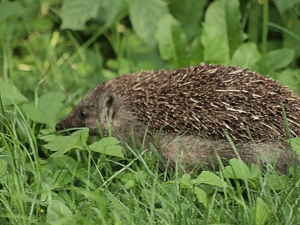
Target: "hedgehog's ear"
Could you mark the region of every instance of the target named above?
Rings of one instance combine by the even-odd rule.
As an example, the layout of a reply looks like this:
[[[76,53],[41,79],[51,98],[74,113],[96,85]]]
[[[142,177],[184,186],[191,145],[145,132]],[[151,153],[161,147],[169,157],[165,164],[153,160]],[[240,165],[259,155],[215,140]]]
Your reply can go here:
[[[115,112],[115,96],[112,94],[106,94],[104,100],[104,106],[106,109],[106,115],[107,115],[109,120],[112,120],[114,118]]]

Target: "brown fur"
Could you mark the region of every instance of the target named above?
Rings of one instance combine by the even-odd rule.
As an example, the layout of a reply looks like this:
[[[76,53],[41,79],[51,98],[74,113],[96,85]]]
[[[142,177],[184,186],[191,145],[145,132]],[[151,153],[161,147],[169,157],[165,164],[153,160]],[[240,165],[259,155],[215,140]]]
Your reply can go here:
[[[131,143],[131,134],[133,134],[137,143],[142,143],[145,136],[147,144],[153,139],[155,130],[162,129],[157,146],[163,158],[170,160],[170,165],[174,166],[177,153],[183,167],[189,167],[189,172],[202,163],[204,168],[210,169],[219,165],[215,151],[225,163],[236,155],[228,143],[223,130],[227,130],[230,137],[236,145],[240,156],[246,163],[253,163],[264,164],[268,161],[278,161],[278,171],[285,172],[287,164],[291,163],[292,152],[285,147],[286,131],[281,104],[284,104],[292,136],[298,136],[300,132],[300,127],[298,123],[300,116],[300,99],[298,95],[279,84],[277,81],[248,70],[242,70],[236,67],[228,67],[200,64],[200,66],[184,68],[176,70],[148,71],[126,75],[99,85],[89,92],[67,117],[56,125],[57,130],[76,127],[89,127],[91,135],[98,135],[99,133],[96,121],[100,123],[104,135],[108,135],[108,124],[111,125],[112,134],[122,142]],[[206,138],[199,138],[203,133]],[[280,140],[279,145],[275,144]]]

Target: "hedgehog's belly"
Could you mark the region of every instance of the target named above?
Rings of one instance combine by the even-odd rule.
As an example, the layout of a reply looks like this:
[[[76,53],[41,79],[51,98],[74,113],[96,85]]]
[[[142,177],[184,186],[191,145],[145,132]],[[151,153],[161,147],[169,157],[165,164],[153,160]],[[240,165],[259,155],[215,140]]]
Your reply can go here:
[[[292,166],[293,160],[296,157],[293,151],[275,143],[261,143],[257,144],[251,143],[237,144],[236,147],[238,151],[238,156],[235,152],[230,144],[224,141],[215,141],[205,140],[202,138],[198,138],[188,135],[184,135],[180,136],[176,135],[165,134],[159,138],[158,149],[164,160],[168,161],[171,167],[175,167],[177,160],[179,166],[188,172],[195,170],[207,169],[211,170],[218,169],[220,165],[218,158],[219,156],[224,166],[228,165],[229,160],[233,158],[241,158],[247,165],[252,163],[260,165],[266,165],[266,163],[270,163],[273,165],[277,165],[277,169],[282,173],[287,173],[288,166]]]

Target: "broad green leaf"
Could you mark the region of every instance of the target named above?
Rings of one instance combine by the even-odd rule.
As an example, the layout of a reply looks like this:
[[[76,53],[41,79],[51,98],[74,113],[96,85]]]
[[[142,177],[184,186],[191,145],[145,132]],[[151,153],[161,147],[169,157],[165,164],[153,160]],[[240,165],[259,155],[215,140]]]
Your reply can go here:
[[[228,187],[227,183],[219,177],[213,173],[208,171],[203,171],[196,179],[192,179],[191,182],[191,184],[196,185],[202,184],[206,184],[213,185],[221,187]]]
[[[159,19],[168,14],[168,9],[166,5],[163,1],[159,0],[146,0],[148,1],[140,0],[129,0],[129,16],[134,30],[138,37],[145,42],[148,46],[155,46],[156,42],[154,36],[157,26]]]
[[[288,86],[288,88],[297,92],[300,93],[299,85],[300,83],[300,70],[296,70],[286,69],[285,70],[279,73],[277,73],[276,80],[278,80],[282,85],[287,86]]]
[[[203,51],[203,47],[201,41],[201,37],[199,36],[197,36],[190,45],[190,46],[189,50],[187,54],[187,58],[189,62],[191,65],[195,65],[199,64],[199,63],[204,61]]]
[[[121,178],[119,179],[124,183],[125,183],[131,180],[134,180],[135,179],[134,175],[135,174],[130,172],[123,174]]]
[[[60,168],[64,168],[69,170],[70,171],[71,171],[77,168],[79,163],[78,161],[77,161],[73,158],[66,155],[62,155],[58,157],[57,157],[50,162],[56,165]]]
[[[145,171],[140,170],[135,173],[124,173],[126,174],[122,175],[121,180],[124,184],[125,182],[125,189],[130,189],[136,186],[136,185],[141,183],[141,179],[142,181],[146,179],[148,175],[147,174]]]
[[[4,82],[0,82],[0,95],[3,105],[13,105],[14,103],[17,104],[28,101],[27,100],[27,98],[21,94],[21,93],[12,83]]]
[[[210,4],[206,12],[205,16],[205,20],[203,24],[203,30],[201,38],[204,49],[204,57],[205,61],[217,63],[228,64],[230,61],[230,57],[233,53],[238,47],[242,43],[244,34],[242,32],[240,23],[241,15],[239,9],[239,0],[233,0],[229,1],[225,0],[217,0]]]
[[[204,23],[203,26],[203,30],[202,34],[201,39],[203,46],[204,60],[207,62],[211,63],[224,64],[228,64],[230,59],[230,52],[228,43],[227,38],[224,34],[222,30],[217,27],[213,25]],[[222,37],[224,38],[219,38]]]
[[[234,158],[229,161],[230,166],[226,166],[224,169],[224,176],[228,178],[246,179],[250,177],[248,176],[251,176],[250,171],[247,165],[241,160]]]
[[[187,42],[186,37],[183,31],[179,22],[170,15],[166,15],[166,16],[160,19],[158,23],[158,28],[156,33],[155,34],[156,40],[158,41],[160,53],[162,58],[166,60],[170,60],[176,67],[180,67],[181,65],[181,59],[185,57],[185,53],[187,48]]]
[[[82,147],[83,142],[86,142],[88,137],[88,129],[86,128],[81,130],[80,130],[73,133],[72,134],[71,136],[59,136],[51,140],[48,144],[44,145],[44,147],[48,149],[54,151],[58,151],[50,156],[55,158],[64,154],[70,150],[74,148],[81,149],[83,149],[83,145]]]
[[[73,180],[73,176],[72,175],[68,170],[64,169],[60,170],[55,170],[53,174],[51,174],[51,176],[46,178],[45,180],[47,184],[48,184],[52,191],[53,190],[58,188],[62,188]]]
[[[55,171],[54,170],[54,166],[48,163],[43,163],[40,168],[40,177],[44,180],[49,177],[53,176],[53,175]],[[30,169],[28,170],[34,174],[35,172],[35,168],[30,168],[33,166],[29,164],[30,165],[26,165],[28,166],[26,167]],[[48,184],[47,185],[48,187]]]
[[[8,18],[13,15],[20,14],[23,12],[23,8],[21,4],[18,2],[2,1],[4,2],[0,2],[0,21],[2,21]]]
[[[30,119],[34,121],[39,123],[43,123],[51,126],[55,124],[56,121],[55,121],[57,113],[59,112],[63,105],[62,102],[63,101],[65,97],[59,92],[50,92],[38,98],[37,106],[33,103],[24,104],[22,108],[24,112],[28,115]]]
[[[293,59],[295,53],[293,50],[285,48],[281,48],[283,49],[280,49],[268,52],[266,55],[262,56],[262,58],[253,66],[253,70],[259,71],[260,73],[265,74],[269,74],[272,72],[285,67],[291,63]]]
[[[270,220],[271,216],[271,211],[268,205],[259,197],[256,199],[255,212],[255,221],[256,225],[264,225]]]
[[[230,50],[231,57],[236,50],[243,42],[243,41],[246,37],[242,29],[241,22],[241,18],[242,18],[240,9],[240,5],[238,0],[232,0],[230,1],[226,0],[222,0],[222,3],[225,10],[226,25],[226,29],[228,38],[228,42]]]
[[[229,161],[230,166],[226,166],[223,172],[224,176],[228,178],[246,179],[251,180],[260,177],[261,173],[261,171],[258,166],[254,165],[251,167],[251,171],[249,168],[243,161],[235,158],[234,158],[230,160]]]
[[[52,200],[47,209],[47,222],[51,223],[55,223],[60,220],[60,224],[67,224],[68,221],[71,225],[72,223],[72,219],[73,215],[71,211],[65,204],[60,201],[56,200]]]
[[[72,173],[72,175],[84,181],[86,181],[86,184],[87,182],[89,186],[92,187],[92,185],[94,185],[91,181],[90,183],[90,179],[89,176],[91,175],[89,170],[85,165],[85,168],[76,169],[75,173]],[[95,188],[97,188],[96,186]]]
[[[291,138],[290,141],[291,145],[293,150],[296,151],[296,152],[299,157],[300,153],[300,138]]]
[[[70,157],[66,155],[60,155],[59,157],[51,158],[51,161],[48,163],[51,163],[51,165],[57,165],[58,168],[66,169],[71,173],[74,178],[74,176],[80,178],[85,178],[87,177],[86,165],[82,163],[77,161],[71,157]]]
[[[194,193],[196,194],[198,201],[204,205],[206,208],[207,206],[207,195],[205,191],[197,187],[194,188]]]
[[[85,29],[85,23],[89,20],[96,17],[101,4],[101,1],[97,0],[84,0],[86,1],[78,0],[63,0],[62,9],[62,22],[61,29],[83,30]]]
[[[231,64],[234,65],[238,66],[244,69],[248,68],[255,64],[261,57],[261,56],[257,48],[256,44],[252,43],[247,43],[240,45],[240,46],[234,53],[231,60]]]
[[[190,40],[199,32],[200,26],[200,22],[202,19],[204,15],[204,10],[207,3],[207,0],[171,0],[169,6],[171,13],[177,20],[181,22],[182,27],[189,41]]]
[[[286,189],[288,184],[289,184],[289,178],[285,175],[280,176],[276,174],[271,174],[267,173],[266,175],[265,173],[265,179],[269,187],[274,190],[281,191]]]
[[[126,31],[126,35],[123,36],[121,40],[121,47],[122,51],[126,52],[130,52],[130,54],[126,57],[127,63],[129,70],[129,72],[133,71],[150,70],[157,70],[162,68],[165,62],[160,56],[159,51],[157,51],[157,49],[145,44],[133,31]],[[119,75],[120,74],[124,74],[119,68],[121,67],[119,66],[117,67]],[[117,58],[117,62],[119,59],[124,60],[122,56],[121,56]]]
[[[122,149],[123,149],[119,142],[116,138],[112,137],[107,137],[98,141],[93,143],[94,144],[88,145],[92,152],[93,151],[108,155],[115,156],[122,158],[124,158],[123,152]]]
[[[49,133],[47,130],[48,133],[45,135],[41,134],[41,136],[39,136],[40,141],[41,140],[44,140],[45,142],[49,142],[53,139],[57,137],[55,134],[49,134]]]
[[[140,170],[135,173],[134,174],[135,180],[139,182],[141,182],[141,179],[143,181],[144,180],[148,177],[148,173],[142,170]]]
[[[124,186],[125,189],[128,190],[129,190],[135,187],[136,185],[135,181],[134,180],[130,180],[126,182]]]
[[[287,10],[290,9],[294,9],[295,5],[300,3],[300,0],[274,0],[275,3],[277,8],[281,15],[282,14]]]
[[[103,0],[99,1],[100,5],[100,9],[97,18],[98,19],[103,21],[105,27],[110,27],[117,18],[121,12],[125,9],[126,9],[127,4],[126,4],[125,0]]]
[[[182,178],[179,178],[178,180],[181,188],[187,189],[192,188],[193,184],[191,182],[190,174],[183,174]]]

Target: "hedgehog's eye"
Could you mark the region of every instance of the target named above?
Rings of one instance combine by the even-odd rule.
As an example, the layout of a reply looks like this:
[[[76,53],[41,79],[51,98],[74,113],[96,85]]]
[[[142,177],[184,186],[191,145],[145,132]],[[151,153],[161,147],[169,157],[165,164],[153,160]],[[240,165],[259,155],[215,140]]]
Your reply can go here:
[[[82,118],[82,120],[86,119],[86,118],[87,115],[85,111],[81,110],[79,114],[81,120]]]

